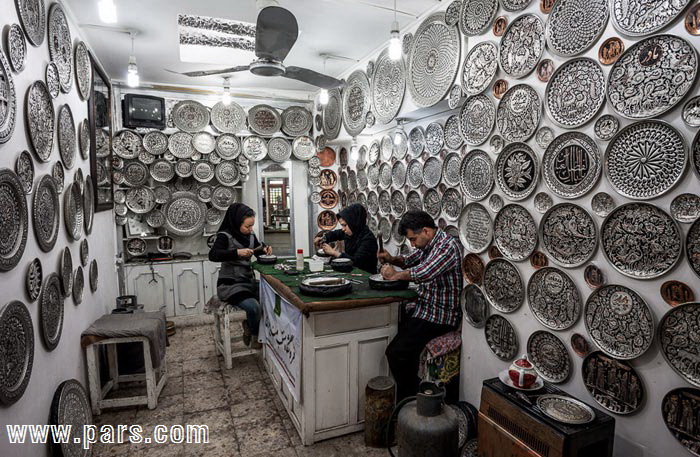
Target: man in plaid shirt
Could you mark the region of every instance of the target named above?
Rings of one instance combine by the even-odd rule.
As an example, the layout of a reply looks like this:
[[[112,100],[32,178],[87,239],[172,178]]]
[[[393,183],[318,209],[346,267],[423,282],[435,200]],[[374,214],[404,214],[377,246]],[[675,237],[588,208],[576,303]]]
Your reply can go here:
[[[385,251],[378,252],[378,259],[385,264],[381,270],[382,277],[389,280],[403,280],[412,281],[418,284],[418,297],[413,315],[402,322],[396,335],[387,348],[386,353],[390,368],[397,384],[397,401],[416,394],[419,384],[418,371],[420,354],[425,346],[430,340],[454,330],[459,326],[461,318],[460,295],[462,288],[461,255],[458,244],[452,237],[436,227],[434,220],[425,211],[409,211],[403,217],[399,225],[399,232],[407,238],[416,250],[407,256],[392,256]],[[404,271],[396,271],[391,265],[399,266]]]

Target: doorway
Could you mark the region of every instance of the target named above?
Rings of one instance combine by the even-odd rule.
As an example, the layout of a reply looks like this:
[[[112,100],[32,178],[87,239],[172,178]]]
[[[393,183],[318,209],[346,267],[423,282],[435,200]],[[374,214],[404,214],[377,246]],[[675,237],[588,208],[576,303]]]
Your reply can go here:
[[[292,211],[291,213],[292,199],[290,181],[290,161],[280,163],[272,161],[262,161],[257,164],[260,189],[260,211],[262,223],[262,241],[273,248],[274,255],[283,256],[291,256],[294,252]]]

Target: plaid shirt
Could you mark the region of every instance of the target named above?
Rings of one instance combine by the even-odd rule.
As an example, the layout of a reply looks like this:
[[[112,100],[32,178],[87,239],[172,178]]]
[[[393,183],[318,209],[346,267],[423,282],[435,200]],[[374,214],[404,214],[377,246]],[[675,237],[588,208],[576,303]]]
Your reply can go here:
[[[439,324],[458,326],[461,319],[460,296],[462,288],[461,257],[460,251],[456,241],[442,230],[438,230],[435,236],[424,249],[417,249],[403,259],[407,267],[412,281],[418,284],[418,298],[413,317]]]

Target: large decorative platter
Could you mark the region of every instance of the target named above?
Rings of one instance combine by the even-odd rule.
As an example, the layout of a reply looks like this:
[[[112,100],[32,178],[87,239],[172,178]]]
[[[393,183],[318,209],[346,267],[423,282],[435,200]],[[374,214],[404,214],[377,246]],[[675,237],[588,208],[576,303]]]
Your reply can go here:
[[[546,27],[546,38],[548,48],[554,53],[563,57],[569,57],[577,55],[587,50],[598,40],[606,26],[608,19],[608,0],[563,0],[555,2],[548,17]]]
[[[469,252],[480,253],[486,251],[492,240],[493,236],[493,227],[491,217],[487,210],[480,203],[470,203],[464,207],[459,217],[459,237],[462,244]]]
[[[565,345],[557,336],[548,331],[538,330],[533,333],[528,339],[527,344],[527,349],[528,359],[532,364],[537,372],[544,380],[554,383],[562,383],[569,377],[571,370],[572,362]]]
[[[203,229],[206,219],[206,205],[199,201],[195,193],[178,191],[173,193],[170,201],[164,205],[163,212],[166,217],[166,226],[169,232],[179,236],[190,236],[199,232]]]
[[[516,333],[512,325],[507,319],[500,315],[494,314],[489,317],[486,321],[485,328],[485,335],[487,344],[493,353],[500,359],[506,361],[510,361],[517,355],[518,349],[518,341]]]
[[[602,173],[602,162],[598,148],[594,140],[585,134],[578,132],[567,132],[554,139],[546,149],[542,162],[542,176],[549,189],[561,198],[572,199],[581,197],[590,191],[597,183]]]
[[[578,425],[589,423],[596,419],[596,413],[588,405],[574,398],[564,395],[547,394],[537,397],[537,406],[544,414],[557,421],[562,423]]]
[[[484,199],[492,189],[494,181],[493,167],[491,159],[484,151],[476,149],[468,152],[462,161],[460,168],[460,183],[462,191],[467,199],[478,201]]]
[[[466,36],[475,36],[484,33],[491,25],[496,15],[498,8],[498,0],[466,0],[461,3],[458,23],[460,31]]]
[[[591,58],[578,58],[567,61],[556,70],[548,82],[545,94],[545,106],[550,117],[555,124],[561,127],[571,129],[579,127],[587,123],[595,117],[605,101],[605,76],[600,66]]]
[[[593,352],[586,357],[582,364],[582,377],[586,388],[596,402],[609,411],[621,415],[630,414],[638,410],[644,402],[644,388],[641,380],[634,369],[627,362],[610,357],[600,352]]]
[[[71,169],[74,166],[75,162],[77,146],[75,125],[73,116],[69,104],[65,104],[59,109],[58,120],[58,140],[59,152],[64,165],[67,169]]]
[[[6,38],[6,46],[8,57],[7,55],[11,68],[17,73],[22,72],[25,66],[27,51],[27,44],[21,27],[17,24],[12,24],[7,31]]]
[[[260,104],[249,109],[247,117],[249,127],[251,131],[259,135],[266,136],[270,136],[277,132],[279,132],[282,126],[282,120],[280,114],[275,108],[268,105]]]
[[[59,342],[62,331],[64,312],[64,296],[61,290],[61,282],[59,276],[55,273],[51,273],[43,282],[43,286],[39,301],[39,326],[41,333],[42,339],[48,352],[54,350]]]
[[[601,244],[606,257],[613,267],[625,275],[637,279],[651,279],[661,276],[671,270],[680,258],[682,249],[681,231],[675,221],[663,210],[653,205],[644,203],[628,203],[618,207],[609,214],[603,223],[601,229]]]
[[[79,186],[75,183],[70,183],[66,189],[64,196],[64,221],[66,230],[69,237],[73,240],[79,240],[81,236],[84,223],[83,201]]]
[[[347,80],[347,86],[343,89],[342,110],[342,118],[344,126],[349,135],[356,136],[360,134],[366,126],[366,116],[371,108],[370,85],[366,73],[361,70],[357,70],[350,75]]]
[[[508,199],[515,201],[523,200],[528,197],[536,188],[539,175],[539,167],[536,154],[526,143],[511,143],[500,153],[496,161],[495,168],[495,181]]]
[[[221,158],[228,160],[237,158],[240,154],[242,150],[241,142],[237,137],[231,134],[222,134],[216,138],[216,151]],[[211,156],[210,157],[210,161],[212,161]]]
[[[171,117],[174,124],[178,129],[188,133],[195,133],[204,130],[208,125],[210,120],[210,116],[208,108],[197,101],[189,100],[186,100],[176,103],[171,112]]]
[[[584,320],[586,328],[593,341],[603,352],[612,357],[627,360],[641,356],[651,345],[654,335],[654,318],[649,308],[645,302],[636,292],[622,285],[605,285],[593,291],[586,302],[584,312]]]
[[[505,313],[510,313],[515,311],[521,306],[525,299],[525,292],[523,282],[520,274],[518,270],[513,264],[506,260],[501,258],[497,258],[489,262],[486,266],[484,273],[483,290],[492,306],[499,311]]]
[[[689,420],[695,412],[700,411],[700,390],[689,388],[678,388],[670,391],[664,396],[661,405],[661,410],[663,413],[663,419],[669,431],[683,447],[685,447],[691,455],[700,456],[700,438],[697,431],[694,434]]]
[[[663,356],[671,367],[688,382],[696,387],[700,387],[700,366],[693,362],[700,357],[700,347],[695,336],[700,318],[700,303],[693,302],[676,306],[668,310],[659,323],[658,332],[659,343]]]
[[[442,160],[437,157],[429,157],[425,162],[423,168],[423,184],[429,188],[434,188],[440,183],[442,176]]]
[[[316,155],[316,149],[313,141],[310,137],[306,136],[299,136],[293,141],[292,146],[292,150],[293,154],[297,159],[302,160],[308,160]]]
[[[23,396],[32,374],[34,354],[34,335],[32,319],[28,309],[22,302],[14,300],[8,303],[0,309],[0,346],[3,350],[3,375],[0,381],[0,404],[7,406],[14,404]]]
[[[526,14],[518,17],[509,24],[501,39],[499,53],[499,62],[501,67],[506,74],[514,78],[523,78],[533,71],[540,59],[545,47],[545,26],[541,19],[533,14]]]
[[[409,133],[409,149],[412,157],[417,157],[424,151],[425,147],[425,133],[424,129],[420,126],[415,126]]]
[[[218,102],[211,108],[210,119],[211,123],[217,131],[223,133],[234,134],[238,133],[245,128],[246,114],[242,107],[238,104],[234,102],[226,104],[222,102]]]
[[[291,157],[292,153],[292,146],[287,139],[279,137],[271,138],[268,144],[268,155],[271,160],[278,162],[283,162],[287,160]]]
[[[656,35],[638,42],[625,51],[610,70],[607,85],[607,96],[611,107],[622,116],[632,119],[641,119],[659,116],[675,106],[686,96],[693,86],[698,70],[698,57],[695,48],[684,39],[671,35]]]
[[[92,64],[86,44],[82,41],[79,41],[75,48],[75,63],[76,83],[81,100],[85,101],[89,98],[92,85]]]
[[[415,104],[420,107],[426,107],[433,106],[444,98],[452,86],[460,64],[461,38],[457,27],[448,26],[444,21],[444,14],[434,14],[424,20],[414,35],[409,61],[409,68],[407,77],[409,91]]]
[[[181,159],[187,159],[192,157],[196,152],[192,143],[192,135],[183,131],[179,131],[170,135],[168,142],[168,148],[170,153],[175,157]]]
[[[554,262],[561,266],[571,268],[580,266],[587,262],[594,254],[598,244],[598,231],[594,220],[583,208],[572,203],[561,203],[550,208],[542,218],[539,228],[542,245]]]
[[[469,145],[476,146],[485,142],[493,129],[494,124],[496,117],[496,108],[492,100],[483,94],[479,94],[468,98],[461,107],[459,115],[459,130],[465,142]]]
[[[525,141],[531,137],[535,132],[540,122],[542,111],[542,104],[538,94],[532,87],[524,84],[519,84],[509,89],[503,96],[498,105],[496,116],[496,124],[503,138],[509,142],[521,141]]]
[[[476,45],[470,50],[465,59],[461,72],[461,87],[463,92],[469,97],[482,93],[490,85],[498,70],[498,48],[493,42],[485,41]],[[473,5],[483,2],[491,2],[492,0],[466,1],[462,5]],[[493,0],[492,3],[497,5],[497,1]]]
[[[27,151],[22,151],[15,162],[15,171],[22,185],[23,190],[26,194],[30,194],[32,191],[34,183],[35,170],[33,161],[30,155]]]
[[[448,117],[445,123],[444,130],[444,143],[446,147],[450,150],[455,150],[459,149],[462,145],[464,141],[462,136],[460,132],[460,117],[457,115],[452,115]],[[495,118],[495,107],[493,113]]]
[[[449,186],[456,187],[460,185],[461,178],[460,171],[462,160],[460,154],[456,152],[453,152],[446,155],[443,162],[443,170],[442,174],[444,182]]]
[[[403,59],[391,60],[387,48],[381,52],[376,62],[374,73],[371,77],[371,90],[370,88],[372,107],[372,112],[379,124],[387,124],[395,118],[399,111],[402,105],[405,93],[406,85],[406,72]]]
[[[51,96],[44,82],[36,81],[30,85],[27,93],[25,111],[28,134],[34,151],[38,159],[42,162],[47,162],[50,158],[53,146],[55,123],[55,113]],[[5,89],[10,89],[9,94],[11,94],[4,118],[0,118],[0,143],[6,141],[14,128],[14,112],[15,108],[14,97],[14,84],[11,79],[5,79]],[[4,62],[4,56],[0,52],[0,63]]]
[[[306,109],[300,106],[290,106],[283,111],[281,115],[282,125],[282,131],[288,135],[291,136],[307,135],[312,128],[313,121],[311,113]]]
[[[700,219],[697,219],[690,228],[687,235],[685,248],[689,265],[698,276],[700,276]]]
[[[44,175],[40,180],[35,190],[33,198],[32,218],[34,231],[41,251],[48,252],[52,250],[56,242],[59,228],[60,208],[59,193],[54,179],[49,175]]]
[[[340,90],[336,88],[328,90],[329,98],[328,103],[324,106],[322,119],[323,123],[323,131],[328,141],[331,141],[337,138],[339,134],[343,116],[342,111],[342,100]]]
[[[460,297],[461,305],[465,320],[474,327],[479,328],[484,326],[490,313],[489,304],[481,288],[475,284],[467,284],[462,290]]]
[[[502,208],[495,217],[494,222],[494,240],[496,245],[505,258],[516,261],[522,261],[527,259],[534,251],[537,244],[537,227],[535,221],[528,211],[523,207],[517,204],[509,204]]]
[[[87,174],[85,181],[85,186],[82,193],[83,200],[84,222],[84,227],[86,234],[91,234],[94,221],[95,198],[95,194],[91,177]]]
[[[229,161],[225,161],[217,165],[215,171],[215,175],[218,182],[224,186],[233,186],[237,184],[240,180],[240,176],[239,167],[233,162]]]
[[[534,272],[527,285],[527,296],[529,306],[535,318],[545,327],[555,330],[562,330],[570,328],[579,320],[583,306],[582,299],[574,282],[565,272],[553,267],[543,267]]]
[[[71,88],[73,71],[73,43],[67,19],[63,10],[60,4],[54,2],[50,9],[48,17],[48,43],[50,58],[57,66],[59,71],[61,91],[65,93],[69,92]]]
[[[136,214],[145,214],[151,211],[156,206],[156,200],[154,191],[150,188],[146,187],[130,188],[126,193],[126,199],[125,201],[127,208]]]
[[[423,198],[423,205],[424,209],[429,215],[435,219],[437,219],[440,214],[441,210],[441,205],[442,201],[440,195],[434,188],[430,188],[424,193]]]
[[[613,24],[617,30],[626,35],[633,36],[639,36],[648,35],[662,29],[672,22],[686,7],[690,2],[690,0],[683,0],[656,2],[649,2],[642,0],[610,0],[611,15]]]
[[[65,442],[51,441],[52,456],[89,457],[93,455],[92,450],[87,448],[81,441],[86,433],[84,431],[88,426],[92,426],[93,420],[90,403],[87,392],[80,382],[74,379],[70,379],[62,382],[55,391],[51,405],[49,421],[51,427],[65,427],[68,431]]]
[[[455,221],[459,218],[463,205],[463,201],[462,196],[458,189],[454,188],[447,188],[442,195],[441,206],[447,220],[450,221]]]
[[[687,158],[685,141],[681,133],[668,123],[654,120],[636,122],[627,126],[618,132],[608,146],[605,155],[605,167],[608,179],[617,192],[626,197],[641,200],[652,199],[664,194],[676,185],[681,179],[686,167]]]
[[[242,150],[243,156],[252,161],[255,162],[262,160],[267,155],[268,151],[267,142],[262,138],[258,136],[253,135],[245,138],[242,143]]]
[[[407,182],[409,186],[413,188],[417,188],[421,186],[423,182],[423,173],[424,165],[422,161],[418,159],[413,159],[408,163],[407,172]]]
[[[10,271],[17,265],[23,254],[26,246],[28,229],[28,212],[25,193],[21,181],[14,172],[9,169],[0,169],[0,215],[0,271]]]
[[[46,23],[45,2],[42,0],[15,0],[15,4],[18,16],[27,38],[32,45],[36,47],[40,46],[44,40],[46,29]]]

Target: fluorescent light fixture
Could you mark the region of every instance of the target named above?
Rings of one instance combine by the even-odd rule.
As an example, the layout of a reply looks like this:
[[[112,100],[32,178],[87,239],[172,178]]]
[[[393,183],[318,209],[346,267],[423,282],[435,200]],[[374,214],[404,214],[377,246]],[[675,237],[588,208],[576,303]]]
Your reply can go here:
[[[133,88],[139,86],[140,82],[140,78],[138,74],[138,68],[136,63],[136,59],[133,54],[129,59],[129,63],[127,71],[127,85]]]
[[[109,24],[117,22],[117,14],[116,5],[114,4],[114,0],[100,0],[98,3],[98,10],[99,16],[101,21]]]
[[[327,104],[329,100],[329,94],[327,89],[321,89],[319,96],[319,101],[322,106],[328,105]]]

